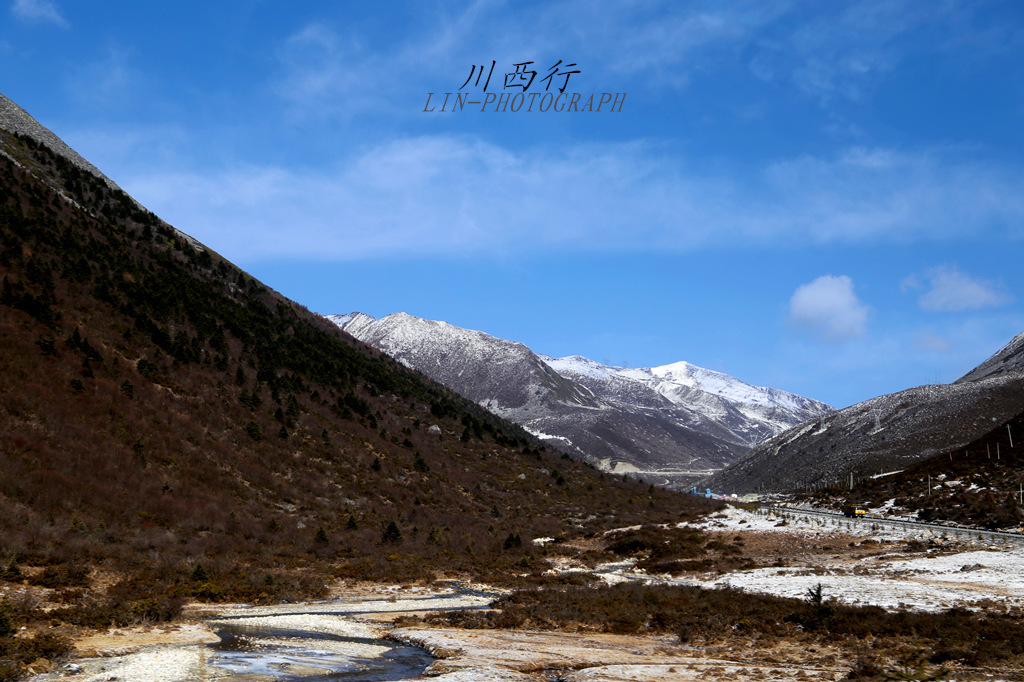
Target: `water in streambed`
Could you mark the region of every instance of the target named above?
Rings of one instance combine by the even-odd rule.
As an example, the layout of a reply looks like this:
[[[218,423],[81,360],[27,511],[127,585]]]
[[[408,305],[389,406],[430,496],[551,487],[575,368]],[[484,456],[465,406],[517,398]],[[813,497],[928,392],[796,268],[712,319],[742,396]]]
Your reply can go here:
[[[420,675],[433,658],[421,649],[371,637],[352,636],[247,625],[223,625],[216,629],[221,639],[207,665],[228,672],[226,677],[216,677],[223,680],[283,682],[297,680],[310,682],[322,680],[343,680],[351,682],[373,682],[412,679]]]

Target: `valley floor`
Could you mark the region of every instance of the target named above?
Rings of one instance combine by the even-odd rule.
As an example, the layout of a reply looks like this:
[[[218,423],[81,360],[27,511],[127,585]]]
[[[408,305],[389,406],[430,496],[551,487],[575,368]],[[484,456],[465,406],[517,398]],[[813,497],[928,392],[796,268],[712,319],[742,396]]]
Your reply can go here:
[[[710,531],[744,536],[746,554],[783,565],[692,580],[705,587],[731,587],[789,597],[803,597],[818,584],[822,584],[825,596],[850,604],[937,611],[955,607],[1001,610],[1024,607],[1024,538],[1018,543],[1002,542],[992,543],[938,536],[931,531],[882,527],[867,522],[857,523],[840,520],[817,520],[795,517],[781,519],[767,513],[753,514],[732,507],[699,525]]]
[[[454,609],[485,609],[496,593],[483,586],[452,584],[443,587],[350,585],[337,588],[329,601],[313,603],[191,611],[191,623],[163,628],[122,630],[87,636],[76,644],[83,657],[61,671],[37,676],[34,680],[173,682],[189,680],[261,681],[323,677],[333,665],[368,671],[365,679],[434,679],[442,682],[558,680],[565,682],[623,682],[627,680],[840,680],[857,664],[849,648],[738,636],[725,641],[686,646],[673,636],[454,629],[419,625],[395,628],[394,618]],[[635,581],[680,582],[800,597],[820,583],[825,595],[846,603],[940,611],[954,606],[1004,612],[1024,606],[1024,546],[1007,544],[990,546],[912,535],[876,534],[868,527],[790,521],[731,508],[706,520],[701,527],[734,541],[740,535],[746,554],[767,567],[718,575],[693,575],[675,579],[644,574],[625,562],[601,567],[597,572],[606,582]],[[247,639],[247,651],[271,653],[264,661],[210,646],[226,628]],[[952,665],[956,679],[1024,679],[1024,670],[961,670]],[[393,677],[380,666],[386,658],[407,676]],[[563,559],[556,572],[583,571],[571,559]],[[433,654],[428,657],[398,644],[415,645]],[[291,633],[288,642],[269,634]]]

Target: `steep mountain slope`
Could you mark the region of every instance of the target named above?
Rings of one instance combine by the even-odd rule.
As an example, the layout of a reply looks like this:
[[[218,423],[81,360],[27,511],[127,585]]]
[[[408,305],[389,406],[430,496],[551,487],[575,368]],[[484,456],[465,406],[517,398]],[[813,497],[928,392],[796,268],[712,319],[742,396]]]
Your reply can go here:
[[[1020,333],[1012,340],[990,358],[972,370],[963,377],[958,379],[956,383],[961,383],[983,379],[988,377],[999,376],[1017,373],[1024,373],[1024,333]]]
[[[401,365],[264,286],[219,256],[162,221],[78,161],[65,145],[51,149],[50,134],[6,103],[0,130],[0,453],[0,526],[3,530],[0,581],[46,573],[49,587],[71,587],[53,618],[93,624],[163,616],[182,597],[258,600],[314,595],[330,576],[411,579],[443,575],[508,575],[545,567],[528,540],[533,536],[587,532],[644,518],[668,520],[691,508],[687,498],[601,474],[545,447],[526,432]],[[83,594],[98,570],[103,570],[105,595]]]
[[[55,134],[40,124],[26,111],[15,103],[0,93],[0,129],[19,135],[23,135],[48,148],[75,166],[100,179],[112,189],[119,189],[115,183],[104,175],[94,166],[82,157]]]
[[[996,424],[979,438],[960,447],[916,462],[904,469],[855,480],[852,488],[846,483],[799,495],[800,499],[838,511],[845,503],[865,504],[871,514],[891,514],[915,517],[928,521],[948,521],[964,525],[996,529],[1018,529],[1024,522],[1024,411],[1005,422]]]
[[[385,352],[403,364],[416,369],[447,386],[457,387],[458,392],[477,403],[491,400],[498,414],[527,409],[537,395],[542,394],[548,400],[599,409],[600,403],[593,395],[563,378],[524,345],[491,337],[480,332],[458,328],[446,323],[420,319],[403,313],[394,314],[377,321],[368,315],[354,313],[347,316],[331,316],[327,318],[355,337]]]
[[[749,445],[830,408],[820,403],[780,391],[751,386],[726,375],[683,363],[650,369],[628,369],[606,366],[578,356],[558,359],[537,355],[523,345],[474,331],[398,313],[377,320],[361,312],[327,317],[346,331],[528,430],[533,434],[605,470],[635,473],[658,484],[685,486],[708,471],[720,468],[741,455]]]
[[[1020,335],[989,359],[953,384],[918,387],[868,400],[785,432],[761,444],[745,458],[706,480],[705,485],[724,492],[788,491],[839,484],[879,473],[903,469],[914,463],[938,454],[953,452],[980,438],[996,426],[1005,424],[1024,409],[1024,335]]]
[[[809,418],[831,411],[830,407],[817,401],[776,389],[749,385],[725,374],[698,367],[686,362],[679,362],[659,367],[634,369],[604,366],[579,356],[558,359],[541,356],[544,361],[565,377],[570,378],[611,402],[662,408],[664,399],[678,408],[699,413],[721,424],[748,444],[757,443]]]

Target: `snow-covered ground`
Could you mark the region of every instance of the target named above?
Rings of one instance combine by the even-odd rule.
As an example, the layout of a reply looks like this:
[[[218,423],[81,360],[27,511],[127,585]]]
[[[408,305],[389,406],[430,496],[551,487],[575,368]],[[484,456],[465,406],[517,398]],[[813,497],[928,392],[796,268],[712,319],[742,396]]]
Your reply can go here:
[[[32,682],[71,680],[78,682],[182,682],[194,680],[260,680],[320,678],[340,669],[354,675],[360,669],[374,671],[396,648],[381,639],[391,628],[389,621],[399,614],[485,607],[496,595],[481,591],[481,586],[459,585],[452,589],[388,586],[360,587],[329,601],[254,607],[241,606],[224,609],[206,623],[192,640],[163,644],[129,631],[111,639],[116,645],[97,649],[98,657],[81,659],[57,672],[36,676]],[[240,631],[258,654],[222,651],[210,646],[213,631],[227,627]]]
[[[992,609],[1024,605],[1024,546],[1017,544],[985,545],[968,541],[955,541],[898,529],[879,529],[840,520],[799,520],[729,508],[695,525],[709,531],[744,537],[748,547],[768,538],[775,547],[794,548],[785,565],[713,576],[674,578],[637,572],[634,560],[600,566],[595,572],[607,582],[646,581],[735,588],[803,599],[820,582],[826,596],[844,603],[935,610],[957,606]],[[459,608],[484,608],[496,595],[482,586],[461,585],[441,590],[426,587],[362,586],[326,602],[226,609],[207,622],[214,628],[226,625],[253,629],[253,641],[262,648],[262,632],[278,630],[309,634],[281,647],[280,642],[270,642],[279,652],[259,666],[240,669],[204,644],[148,647],[130,655],[81,660],[77,671],[37,677],[37,681],[62,679],[167,682],[195,679],[230,679],[241,672],[244,679],[272,679],[286,673],[295,677],[323,675],[325,663],[365,665],[387,653],[389,645],[375,639],[392,628],[388,623],[395,615]],[[539,668],[575,668],[569,679],[584,682],[654,679],[675,681],[705,679],[708,674],[770,675],[784,679],[797,668],[787,664],[745,663],[745,674],[731,661],[692,658],[697,652],[683,651],[671,642],[648,638],[620,639],[616,636],[415,628],[392,631],[399,640],[420,645],[439,656],[428,672],[450,682],[537,680]],[[849,669],[837,664],[815,670],[814,677],[836,680]],[[554,571],[586,571],[565,557]],[[909,540],[925,540],[909,548]],[[807,553],[807,546],[821,551]]]
[[[790,519],[784,527],[775,516],[730,508],[698,525],[708,530],[749,531],[791,534],[814,538],[840,534],[858,537],[857,541],[878,546],[874,555],[853,560],[841,557],[823,560],[818,564],[763,568],[692,581],[706,587],[729,587],[790,597],[805,597],[810,589],[821,583],[825,595],[845,603],[895,608],[900,606],[933,611],[959,606],[970,608],[1010,606],[1024,606],[1024,548],[1019,544],[995,544],[946,541],[927,532],[870,526],[842,522]],[[909,556],[905,550],[906,540],[924,540],[933,546]]]

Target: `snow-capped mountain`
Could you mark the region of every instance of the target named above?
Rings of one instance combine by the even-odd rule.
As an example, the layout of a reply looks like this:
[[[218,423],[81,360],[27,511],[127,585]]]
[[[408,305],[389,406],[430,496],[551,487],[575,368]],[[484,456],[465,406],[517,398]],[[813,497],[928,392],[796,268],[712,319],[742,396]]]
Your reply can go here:
[[[556,359],[536,354],[523,344],[496,338],[484,333],[398,313],[377,320],[361,312],[327,317],[343,330],[442,383],[566,451],[609,471],[637,473],[647,480],[670,485],[684,485],[739,458],[755,443],[832,409],[822,403],[779,390],[752,386],[729,376],[682,362],[649,369],[610,367],[579,356]]]
[[[831,409],[825,404],[781,390],[749,385],[728,375],[696,366],[684,361],[658,367],[633,369],[605,366],[583,357],[573,356],[558,359],[541,356],[544,361],[565,377],[570,378],[612,403],[659,408],[664,407],[665,400],[680,408],[696,410],[726,426],[749,444],[753,445],[794,425]]]

